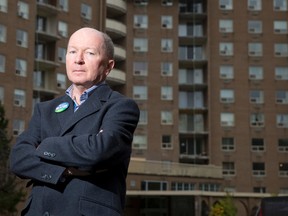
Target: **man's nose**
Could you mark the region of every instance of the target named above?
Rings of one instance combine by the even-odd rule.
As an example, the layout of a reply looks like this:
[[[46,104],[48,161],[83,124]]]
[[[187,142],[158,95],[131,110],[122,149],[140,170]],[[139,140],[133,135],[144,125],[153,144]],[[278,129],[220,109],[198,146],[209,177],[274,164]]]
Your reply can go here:
[[[76,57],[75,59],[75,63],[78,64],[84,64],[85,63],[83,53],[81,52],[79,52]]]

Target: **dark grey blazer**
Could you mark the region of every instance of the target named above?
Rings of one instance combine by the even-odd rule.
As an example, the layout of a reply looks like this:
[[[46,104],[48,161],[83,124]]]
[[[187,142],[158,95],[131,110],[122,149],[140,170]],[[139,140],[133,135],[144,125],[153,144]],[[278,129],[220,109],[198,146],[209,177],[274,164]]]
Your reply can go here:
[[[74,114],[73,107],[73,101],[67,95],[45,102],[37,104],[30,122],[28,129],[17,138],[16,143],[12,148],[10,156],[10,170],[21,178],[32,180],[32,191],[26,203],[26,206],[21,215],[34,216],[46,215],[61,216],[95,215],[116,216],[121,215],[124,207],[126,187],[125,183],[130,157],[133,134],[139,120],[139,109],[134,101],[110,89],[108,85],[104,84],[98,87],[80,107]],[[93,174],[90,176],[67,178],[63,180],[61,176],[66,167],[75,167]],[[55,112],[56,107],[64,102],[69,102],[69,107],[61,112]]]

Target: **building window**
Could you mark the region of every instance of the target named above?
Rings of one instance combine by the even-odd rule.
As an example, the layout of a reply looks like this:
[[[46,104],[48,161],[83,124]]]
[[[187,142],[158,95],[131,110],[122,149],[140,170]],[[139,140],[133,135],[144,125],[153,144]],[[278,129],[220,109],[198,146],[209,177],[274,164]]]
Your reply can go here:
[[[29,5],[27,3],[20,1],[18,3],[18,16],[24,19],[28,19],[29,17]]]
[[[179,49],[179,60],[202,60],[204,59],[203,48],[202,46],[180,46]]]
[[[6,58],[6,57],[0,54],[0,72],[3,73],[5,72]]]
[[[215,184],[211,183],[200,183],[199,185],[199,189],[202,191],[209,191],[216,192],[220,191],[220,184],[216,184],[215,182]]]
[[[7,34],[7,30],[6,26],[5,26],[1,24],[0,25],[0,42],[1,42],[5,43],[6,41]]]
[[[262,0],[248,0],[248,10],[253,11],[260,11],[262,8]]]
[[[148,5],[148,1],[150,0],[134,0],[134,3],[135,5],[144,6]]]
[[[34,71],[33,77],[34,81],[34,86],[36,87],[45,88],[45,72],[43,71]]]
[[[161,124],[164,125],[172,125],[173,123],[173,113],[170,111],[161,111]]]
[[[222,150],[225,151],[233,151],[235,150],[235,146],[234,139],[233,137],[222,137],[221,142]]]
[[[222,56],[233,56],[233,43],[227,42],[223,42],[219,44],[219,54]]]
[[[68,38],[68,26],[66,22],[60,21],[58,23],[58,31],[59,35],[66,38],[67,36]]]
[[[14,92],[14,105],[20,107],[25,107],[26,101],[25,103],[26,99],[26,94],[24,90],[15,89]]]
[[[81,17],[87,20],[92,20],[92,9],[90,5],[83,3],[81,5]]]
[[[161,100],[173,100],[173,88],[170,86],[162,86],[161,89]]]
[[[147,100],[147,86],[134,86],[133,89],[133,99],[140,100]]]
[[[176,191],[190,191],[195,190],[195,185],[194,183],[180,182],[172,182],[171,185],[171,190]]]
[[[276,91],[276,103],[279,104],[288,104],[288,91],[282,90],[278,90],[280,91]]]
[[[180,91],[179,94],[179,99],[178,97],[179,103],[179,108],[182,109],[193,109],[198,108],[203,109],[204,107],[204,99],[203,92],[199,91],[188,92]]]
[[[162,0],[162,6],[173,6],[173,0]]]
[[[16,58],[15,70],[15,74],[20,76],[24,76],[25,78],[27,71],[27,61],[23,59],[20,59]]]
[[[68,0],[59,0],[58,2],[59,8],[63,11],[68,12],[69,9]]]
[[[234,95],[234,90],[230,89],[223,89],[225,90],[220,90],[220,102],[225,103],[233,103],[235,102]]]
[[[262,31],[262,21],[256,20],[249,20],[248,23],[248,33],[254,34],[258,34],[262,33],[263,29]]]
[[[134,76],[147,76],[148,74],[148,63],[146,62],[133,62],[133,72]]]
[[[266,188],[264,187],[253,187],[253,192],[256,193],[266,193]]]
[[[204,130],[204,118],[202,114],[196,114],[192,115],[188,114],[180,114],[179,117],[179,132],[185,133],[194,132],[203,132]]]
[[[170,135],[162,135],[162,139],[161,148],[164,149],[172,149],[173,147],[172,140],[172,136]]]
[[[148,114],[147,110],[140,110],[140,112],[139,123],[137,124],[142,125],[147,125],[148,121]]]
[[[288,194],[288,188],[282,187],[279,189],[279,194]]]
[[[261,162],[253,162],[252,165],[252,175],[257,177],[258,176],[264,176],[266,175],[265,168],[265,163]]]
[[[234,113],[221,113],[220,116],[221,126],[224,127],[231,127],[235,126]]]
[[[288,128],[288,114],[277,114],[276,117],[276,123],[278,128]]]
[[[225,176],[235,176],[235,166],[234,162],[223,162],[222,165],[222,174]]]
[[[134,135],[132,147],[134,149],[147,149],[147,136],[145,135],[141,135],[135,134],[137,135]]]
[[[191,24],[184,23],[180,23],[178,26],[178,36],[181,37],[203,37],[203,25],[197,23]]]
[[[280,43],[276,43],[274,46],[274,53],[276,57],[288,57],[288,44]]]
[[[161,39],[161,51],[164,52],[173,52],[173,43],[172,39]]]
[[[281,152],[288,152],[288,138],[282,138],[278,139],[278,151]]]
[[[275,12],[276,11],[287,11],[287,0],[273,0],[273,4]]]
[[[249,79],[252,80],[262,80],[263,78],[263,67],[259,66],[249,66]]]
[[[146,15],[134,15],[134,28],[145,29],[149,28],[148,27],[148,16]]]
[[[179,69],[178,76],[178,81],[180,85],[185,85],[200,84],[204,84],[203,77],[203,70],[201,69]]]
[[[141,190],[144,191],[166,191],[167,189],[167,185],[169,184],[165,181],[142,181],[141,184]]]
[[[219,8],[222,10],[232,10],[233,8],[233,0],[219,0]]]
[[[251,151],[253,151],[260,152],[265,150],[264,141],[264,139],[262,138],[252,138],[251,143]]]
[[[275,79],[278,80],[288,80],[288,67],[275,67]]]
[[[67,49],[66,48],[58,47],[58,58],[59,62],[65,63],[66,61],[66,55]]]
[[[173,74],[173,63],[171,62],[161,62],[161,75],[164,76],[172,76]]]
[[[4,103],[4,89],[1,85],[0,87],[0,104],[3,105]]]
[[[167,29],[172,29],[173,25],[173,20],[172,16],[161,16],[161,27]]]
[[[264,92],[260,90],[251,90],[250,93],[250,103],[257,104],[263,104],[264,102]]]
[[[248,55],[252,57],[254,56],[257,57],[261,57],[263,55],[262,51],[263,53],[262,43],[249,43],[248,46]]]
[[[232,65],[221,65],[219,68],[219,74],[220,78],[226,80],[230,80],[234,78],[234,69]]]
[[[148,50],[148,39],[146,38],[134,38],[133,48],[134,52],[147,52]]]
[[[36,27],[37,31],[46,32],[46,28],[47,18],[42,16],[37,16],[36,21]]]
[[[7,2],[9,0],[0,0],[0,11],[3,12],[7,13],[8,9],[8,5]]]
[[[282,163],[279,163],[279,176],[284,177],[288,177],[288,163],[284,163],[286,162]]]
[[[35,46],[35,58],[38,59],[44,59],[45,52],[44,54],[45,47],[45,44],[41,43],[36,43]]]
[[[25,122],[23,120],[15,119],[13,122],[13,135],[16,136],[20,135],[24,130],[25,128],[24,129],[25,125]]]
[[[200,156],[205,156],[207,155],[207,151],[205,148],[204,142],[203,139],[199,138],[180,138],[180,156],[183,157],[194,158],[194,159]]]
[[[21,30],[17,30],[16,33],[16,44],[19,46],[26,48],[28,47],[28,33],[25,31]]]
[[[274,33],[279,34],[286,34],[288,33],[287,28],[287,21],[274,21]]]
[[[62,89],[66,89],[66,75],[61,73],[57,73],[57,87]]]
[[[264,114],[260,113],[252,113],[250,116],[250,126],[253,127],[264,127],[265,122],[264,119]]]
[[[226,33],[232,33],[233,31],[233,20],[226,20],[220,19],[219,22],[219,32]]]

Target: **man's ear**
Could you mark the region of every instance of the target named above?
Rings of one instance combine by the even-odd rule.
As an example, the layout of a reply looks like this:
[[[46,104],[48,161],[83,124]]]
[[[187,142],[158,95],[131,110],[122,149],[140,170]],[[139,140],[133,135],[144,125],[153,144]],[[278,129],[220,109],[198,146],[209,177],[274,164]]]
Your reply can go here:
[[[115,63],[115,61],[113,60],[109,60],[106,68],[106,74],[107,76],[114,67]]]

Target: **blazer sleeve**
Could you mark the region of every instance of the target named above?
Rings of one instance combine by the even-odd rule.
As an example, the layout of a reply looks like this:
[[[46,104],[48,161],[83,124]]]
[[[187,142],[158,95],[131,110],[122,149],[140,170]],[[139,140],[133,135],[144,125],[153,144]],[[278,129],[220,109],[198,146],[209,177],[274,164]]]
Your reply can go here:
[[[28,129],[17,137],[15,145],[11,148],[10,157],[10,170],[19,177],[25,179],[30,179],[48,183],[55,184],[60,180],[61,176],[65,169],[65,167],[50,163],[46,163],[39,158],[36,154],[36,150],[40,142],[41,132],[41,126],[39,106],[36,104]]]
[[[46,160],[53,164],[58,163],[68,166],[73,166],[85,170],[97,169],[99,167],[103,168],[116,167],[124,161],[130,158],[131,152],[131,145],[133,138],[133,134],[139,119],[139,109],[136,103],[131,99],[123,97],[114,98],[105,103],[97,115],[89,117],[89,122],[86,122],[86,129],[83,128],[81,133],[72,133],[56,137],[49,137],[43,140],[36,150],[36,155],[41,158]],[[90,130],[93,125],[97,122],[101,125],[97,131]]]

